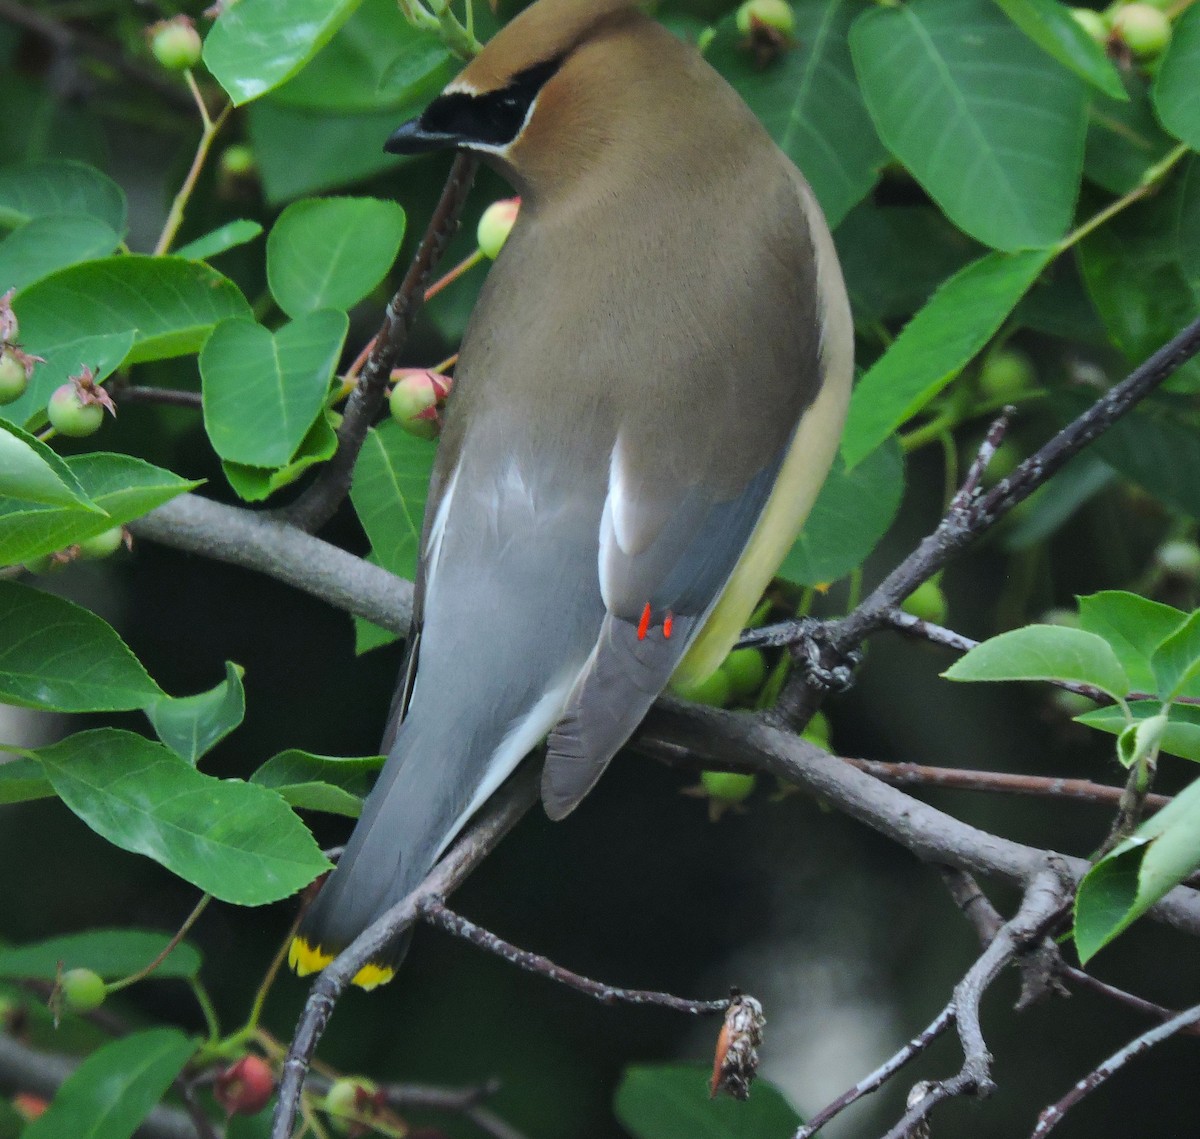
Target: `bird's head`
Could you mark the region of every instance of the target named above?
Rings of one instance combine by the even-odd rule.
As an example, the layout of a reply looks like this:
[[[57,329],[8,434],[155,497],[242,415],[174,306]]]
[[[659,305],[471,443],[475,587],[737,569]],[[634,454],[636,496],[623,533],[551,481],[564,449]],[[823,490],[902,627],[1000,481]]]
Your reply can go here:
[[[420,115],[399,127],[384,144],[388,152],[405,155],[459,148],[474,151],[503,174],[523,196],[535,197],[592,167],[619,132],[620,104],[635,100],[646,72],[634,46],[650,22],[641,14],[637,0],[539,0],[506,25]]]

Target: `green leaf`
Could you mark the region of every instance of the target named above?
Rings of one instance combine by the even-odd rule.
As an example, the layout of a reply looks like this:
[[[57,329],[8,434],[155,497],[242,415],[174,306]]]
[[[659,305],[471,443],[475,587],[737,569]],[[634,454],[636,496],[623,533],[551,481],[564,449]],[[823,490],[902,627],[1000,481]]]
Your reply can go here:
[[[197,351],[215,324],[229,317],[250,317],[250,306],[233,283],[203,263],[176,257],[124,255],[73,265],[39,281],[22,291],[14,301],[26,349],[46,357],[58,345],[108,333],[136,331],[134,346],[128,357],[128,363],[185,355]]]
[[[636,1139],[761,1139],[786,1139],[803,1123],[800,1117],[776,1088],[760,1079],[755,1082],[749,1099],[743,1103],[724,1097],[713,1099],[709,1096],[707,1070],[699,1064],[633,1065],[627,1068],[615,1096],[614,1111],[622,1126]]]
[[[202,774],[168,748],[132,733],[107,728],[78,733],[36,753],[58,795],[89,827],[121,849],[147,856],[204,891],[224,901],[242,905],[261,905],[293,894],[329,868],[310,832],[274,791],[237,780],[220,780]]]
[[[214,330],[200,354],[205,428],[216,452],[222,459],[247,466],[275,469],[286,465],[296,454],[314,423],[322,414],[348,325],[346,313],[324,310],[303,315],[273,333],[247,318],[223,321]]]
[[[357,818],[361,811],[362,803],[384,761],[384,757],[334,757],[314,755],[297,749],[290,749],[271,758],[254,773],[250,781],[276,790],[293,808],[316,810]]]
[[[1030,39],[1055,59],[1111,98],[1121,100],[1127,99],[1119,73],[1102,48],[1071,15],[1068,7],[1057,0],[996,0],[997,4]]]
[[[1167,709],[1168,721],[1161,739],[1160,751],[1200,763],[1200,706],[1173,704]],[[1075,717],[1075,722],[1118,736],[1128,727],[1121,709],[1111,706],[1093,710]],[[1138,701],[1130,705],[1130,711],[1136,720],[1143,720],[1163,712],[1163,705],[1157,701]]]
[[[7,760],[0,758],[0,806],[52,797],[54,792],[37,761],[31,758],[18,758]]]
[[[64,267],[111,253],[120,244],[120,236],[103,221],[87,215],[43,215],[25,222],[0,243],[0,280],[6,288],[22,288]]]
[[[850,212],[836,231],[834,237],[857,325],[907,318],[924,304],[941,283],[983,252],[977,244],[948,222],[941,212],[931,207],[881,207],[867,201]]]
[[[372,545],[372,552],[380,565],[397,575],[410,579],[415,577],[424,509],[436,449],[434,445],[404,432],[394,421],[388,420],[368,432],[354,472],[350,495],[354,507]]]
[[[132,457],[109,453],[89,453],[65,459],[65,466],[101,513],[84,512],[76,508],[56,508],[0,497],[0,564],[20,563],[68,546],[139,517],[172,498],[200,485]]]
[[[366,0],[331,40],[301,72],[274,93],[272,102],[319,113],[355,114],[387,108],[392,110],[417,98],[427,102],[461,69],[461,63],[452,59],[436,32],[414,27],[403,16],[394,0]]]
[[[942,673],[945,678],[960,681],[1065,680],[1094,685],[1115,698],[1122,699],[1130,689],[1129,681],[1117,657],[1107,642],[1097,635],[1069,627],[1045,625],[1031,625],[998,635],[976,646]]]
[[[1119,101],[1094,95],[1089,112],[1089,125],[1086,143],[1084,173],[1088,180],[1116,195],[1126,194],[1140,183],[1148,168],[1161,160],[1174,145],[1174,140],[1161,127],[1151,104],[1148,81],[1140,72],[1130,69],[1123,77],[1126,99]]]
[[[124,193],[118,185],[92,165],[75,161],[48,160],[0,168],[0,226],[11,228],[38,217],[56,214],[83,214],[96,218],[118,234],[124,234],[126,226],[126,203]]]
[[[347,198],[308,199],[288,206],[275,223],[267,239],[267,273],[271,291],[282,309],[295,318],[322,308],[349,309],[366,295],[385,277],[395,260],[405,231],[405,212],[394,203],[373,198]]]
[[[1176,885],[1200,868],[1200,780],[1196,780],[1097,863],[1081,881],[1076,898],[1074,938],[1083,965]]]
[[[1163,125],[1174,135],[1195,150],[1200,150],[1200,84],[1196,81],[1200,73],[1200,10],[1193,4],[1174,22],[1171,41],[1160,62],[1153,89],[1153,100]]]
[[[241,679],[245,670],[237,664],[225,662],[226,679],[208,691],[194,696],[179,698],[163,697],[147,705],[145,711],[160,740],[193,766],[243,721],[245,713],[245,698]]]
[[[1176,698],[1200,672],[1200,610],[1191,614],[1181,626],[1165,638],[1155,650],[1150,661],[1157,683],[1154,694],[1167,701]]]
[[[54,390],[80,371],[83,364],[92,368],[96,383],[106,379],[129,353],[136,334],[131,330],[111,334],[71,336],[52,344],[33,347],[22,321],[21,336],[26,348],[45,359],[44,363],[37,364],[27,390],[21,398],[3,408],[3,416],[10,421],[23,424],[28,430],[38,430],[47,423],[46,404]]]
[[[722,21],[705,55],[709,62],[723,74],[809,181],[832,229],[870,191],[887,156],[868,115],[855,76],[847,40],[851,22],[860,9],[848,0],[801,0],[795,7],[794,45],[766,65],[758,66],[753,52],[745,45],[732,16]]]
[[[204,40],[203,62],[237,106],[255,99],[281,84],[294,75],[325,45],[358,6],[358,0],[240,0],[237,4],[226,6]]]
[[[175,251],[175,256],[196,260],[206,260],[228,250],[248,243],[262,233],[263,227],[257,221],[239,219],[227,223],[188,243]]]
[[[1085,285],[1113,340],[1131,363],[1139,363],[1194,319],[1200,308],[1200,157],[1193,156],[1181,163],[1161,191],[1130,207],[1086,237],[1078,248]],[[1200,363],[1194,360],[1184,365],[1167,384],[1170,389],[1192,391],[1200,387]]]
[[[128,1139],[166,1092],[196,1049],[196,1044],[176,1029],[158,1028],[132,1034],[104,1045],[84,1060],[59,1089],[47,1111],[28,1126],[22,1139]]]
[[[832,468],[794,546],[785,559],[777,576],[804,585],[834,582],[860,565],[888,529],[897,513],[904,490],[904,459],[900,446],[893,438],[880,446],[852,471],[847,472],[840,456],[836,457]]]
[[[436,87],[409,106],[394,110],[385,109],[350,116],[339,112],[325,113],[283,105],[273,97],[250,106],[247,118],[248,129],[268,202],[273,205],[307,194],[346,186],[383,172],[397,170],[407,162],[383,151],[383,143],[399,123],[419,112],[437,91]],[[296,162],[297,152],[306,154],[305,162]]]
[[[0,948],[0,978],[54,980],[59,969],[88,968],[110,981],[124,978],[144,968],[157,958],[169,943],[171,935],[157,931],[126,929],[94,930],[57,937],[31,944]],[[200,953],[187,941],[177,944],[155,970],[153,976],[160,978],[191,979],[198,975],[201,964]]]
[[[330,424],[327,413],[318,418],[302,442],[298,451],[291,461],[278,469],[260,468],[223,461],[222,468],[231,486],[245,501],[259,501],[293,482],[309,467],[332,457],[337,448],[337,438]]]
[[[82,511],[103,514],[89,499],[70,468],[54,451],[39,440],[12,424],[0,419],[0,499],[13,498],[28,503],[57,506],[66,506]]]
[[[163,694],[112,628],[99,617],[66,600],[17,583],[0,581],[0,700],[21,706],[68,712],[128,710],[139,707]]]
[[[908,5],[871,9],[856,20],[850,36],[851,50],[867,104],[881,138],[957,225],[987,245],[1008,251],[1049,245],[1062,237],[1072,219],[1082,166],[1085,125],[1085,89],[1081,81],[1037,48],[988,0],[916,0]]]
[[[906,326],[887,352],[873,365],[855,387],[852,397],[841,450],[847,465],[851,469],[912,415],[926,405],[987,343],[1051,259],[1052,250],[1013,254],[991,253],[965,267],[943,284]]]
[[[1188,616],[1176,608],[1124,591],[1110,590],[1078,598],[1081,628],[1102,637],[1112,648],[1129,680],[1131,690],[1152,693],[1157,691],[1157,679],[1150,660],[1161,643],[1182,627]]]

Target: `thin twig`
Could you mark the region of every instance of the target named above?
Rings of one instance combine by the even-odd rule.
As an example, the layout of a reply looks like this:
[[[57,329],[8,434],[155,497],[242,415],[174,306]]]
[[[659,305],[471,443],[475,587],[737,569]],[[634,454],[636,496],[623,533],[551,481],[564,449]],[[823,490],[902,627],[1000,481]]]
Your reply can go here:
[[[454,233],[478,164],[478,159],[466,152],[457,153],[441,196],[418,249],[397,293],[388,305],[382,325],[356,385],[347,402],[338,434],[338,450],[308,489],[283,513],[286,520],[305,531],[315,531],[331,518],[349,491],[354,466],[368,429],[380,413],[389,375],[396,365],[423,302],[430,276]]]
[[[954,1022],[953,1008],[947,1005],[930,1024],[930,1025],[876,1069],[830,1103],[796,1131],[793,1139],[811,1139],[821,1128],[853,1103],[876,1090],[947,1031]]]
[[[419,907],[424,897],[448,895],[485,858],[538,797],[538,764],[527,761],[489,802],[480,815],[418,887],[371,925],[321,973],[311,988],[283,1065],[271,1135],[273,1139],[289,1139],[301,1098],[305,1075],[338,998],[365,962],[384,953],[389,945],[419,917]]]
[[[584,977],[557,964],[544,956],[521,949],[447,908],[440,897],[428,896],[418,905],[421,917],[433,925],[507,961],[517,967],[569,987],[606,1005],[622,1003],[657,1006],[692,1015],[725,1013],[730,1004],[729,999],[696,1001],[661,992],[616,987]]]
[[[1029,1139],[1039,1139],[1049,1133],[1078,1102],[1098,1088],[1133,1059],[1185,1028],[1200,1022],[1200,1004],[1180,1013],[1168,1021],[1146,1031],[1109,1057],[1075,1085],[1068,1093],[1041,1113]]]
[[[202,397],[199,392],[125,384],[109,384],[109,390],[119,403],[149,403],[198,409],[202,407]]]
[[[1030,947],[1038,944],[1068,906],[1071,893],[1069,874],[1052,858],[1030,884],[1016,915],[1002,926],[975,963],[958,984],[947,1008],[954,1017],[964,1057],[962,1066],[954,1077],[931,1085],[929,1089],[886,1134],[884,1139],[905,1139],[916,1126],[926,1120],[934,1107],[946,1099],[961,1095],[988,1096],[995,1089],[990,1074],[991,1058],[981,1028],[980,1007],[983,995],[1005,966]]]

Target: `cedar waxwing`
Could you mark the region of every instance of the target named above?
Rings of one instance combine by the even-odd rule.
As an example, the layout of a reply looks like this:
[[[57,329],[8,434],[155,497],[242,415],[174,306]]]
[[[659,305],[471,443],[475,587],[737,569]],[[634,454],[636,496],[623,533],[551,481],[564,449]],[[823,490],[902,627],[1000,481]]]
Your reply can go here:
[[[550,817],[559,820],[577,806],[672,677],[693,682],[711,673],[723,659],[800,529],[837,449],[852,378],[853,326],[829,229],[805,180],[738,96],[699,54],[639,11],[632,0],[538,0],[503,29],[423,113],[391,135],[386,148],[401,155],[454,147],[479,152],[521,195],[520,215],[480,294],[462,343],[426,508],[407,657],[383,746],[389,757],[343,855],[303,922],[290,959],[302,975],[322,967],[374,920],[418,885],[465,822],[548,734],[541,798]],[[403,946],[355,977],[366,988],[390,978]]]

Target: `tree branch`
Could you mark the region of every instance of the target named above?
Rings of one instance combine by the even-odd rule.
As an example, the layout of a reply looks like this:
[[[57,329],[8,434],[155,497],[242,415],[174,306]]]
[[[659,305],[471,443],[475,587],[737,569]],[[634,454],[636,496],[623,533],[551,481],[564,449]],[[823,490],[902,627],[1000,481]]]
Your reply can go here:
[[[1040,1139],[1051,1131],[1074,1105],[1100,1086],[1134,1058],[1184,1029],[1200,1022],[1200,1004],[1180,1013],[1168,1021],[1146,1031],[1112,1055],[1080,1081],[1061,1099],[1042,1112],[1029,1139]]]
[[[730,1005],[730,999],[702,1001],[685,999],[667,993],[616,987],[584,977],[557,964],[544,956],[521,949],[447,908],[440,897],[432,896],[423,900],[418,907],[420,916],[429,923],[486,951],[501,957],[515,966],[566,986],[607,1005],[622,1003],[656,1006],[692,1015],[724,1014]]]
[[[457,152],[444,188],[419,247],[397,293],[387,307],[384,321],[348,402],[338,432],[338,450],[307,490],[282,515],[302,530],[315,531],[333,516],[349,490],[354,467],[368,429],[379,415],[391,370],[396,367],[420,308],[433,271],[453,235],[478,166],[478,159],[467,152]]]
[[[539,763],[527,760],[491,800],[422,883],[369,927],[320,974],[312,986],[282,1068],[278,1096],[271,1132],[272,1139],[290,1139],[307,1069],[336,1002],[359,969],[370,959],[381,955],[393,941],[419,917],[419,907],[425,898],[448,895],[469,875],[538,798]]]

